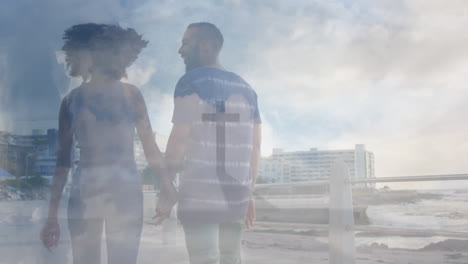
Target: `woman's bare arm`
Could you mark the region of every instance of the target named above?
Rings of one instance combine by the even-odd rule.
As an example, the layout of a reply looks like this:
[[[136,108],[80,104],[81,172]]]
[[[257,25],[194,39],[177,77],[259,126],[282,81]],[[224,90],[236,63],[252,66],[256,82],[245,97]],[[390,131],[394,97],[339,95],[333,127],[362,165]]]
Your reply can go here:
[[[71,127],[71,118],[68,112],[68,101],[66,96],[62,101],[59,114],[58,147],[56,168],[53,176],[51,190],[48,218],[51,219],[56,219],[61,198],[64,187],[67,181],[68,174],[71,167],[71,155],[73,139],[73,133]]]

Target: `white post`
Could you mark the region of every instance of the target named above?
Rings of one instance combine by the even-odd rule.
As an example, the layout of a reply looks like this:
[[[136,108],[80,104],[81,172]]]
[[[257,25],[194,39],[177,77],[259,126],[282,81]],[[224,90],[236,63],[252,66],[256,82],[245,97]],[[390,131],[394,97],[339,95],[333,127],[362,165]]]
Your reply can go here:
[[[330,196],[329,219],[329,264],[355,264],[355,256],[354,233],[353,228],[354,224],[353,209],[351,185],[347,183],[349,176],[349,170],[347,166],[343,161],[339,160],[334,163],[332,167],[332,172],[330,180]]]

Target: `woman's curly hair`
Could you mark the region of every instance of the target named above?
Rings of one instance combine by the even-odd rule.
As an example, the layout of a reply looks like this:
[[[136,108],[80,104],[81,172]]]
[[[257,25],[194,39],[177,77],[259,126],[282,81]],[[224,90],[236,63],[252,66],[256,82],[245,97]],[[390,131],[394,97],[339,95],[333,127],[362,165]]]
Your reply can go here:
[[[68,52],[81,49],[86,49],[91,50],[91,45],[92,39],[97,35],[101,34],[106,26],[105,24],[88,23],[82,24],[74,25],[66,30],[63,36],[64,44],[62,48],[63,51]]]
[[[110,24],[102,24],[89,23],[83,24],[75,25],[66,30],[63,38],[65,43],[62,49],[67,53],[77,49],[84,49],[88,50],[92,53],[93,63],[92,70],[97,70],[115,79],[120,79],[126,75],[125,69],[133,63],[137,58],[142,49],[147,46],[148,41],[142,39],[142,35],[138,34],[133,28],[129,28],[125,29],[118,25]]]

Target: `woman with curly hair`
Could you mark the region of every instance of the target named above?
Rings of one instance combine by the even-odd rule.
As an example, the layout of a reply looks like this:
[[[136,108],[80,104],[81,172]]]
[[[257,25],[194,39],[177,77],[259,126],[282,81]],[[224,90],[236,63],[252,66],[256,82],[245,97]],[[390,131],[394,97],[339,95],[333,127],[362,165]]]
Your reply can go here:
[[[77,141],[80,153],[77,169],[72,178],[72,186],[68,206],[68,225],[71,238],[74,264],[84,263],[89,264],[100,262],[101,240],[104,227],[107,240],[108,263],[136,263],[143,220],[143,202],[141,180],[137,174],[133,148],[134,144],[135,129],[142,143],[144,151],[150,167],[159,178],[162,197],[158,200],[157,212],[162,218],[167,217],[176,200],[176,191],[167,174],[161,153],[155,142],[144,99],[137,87],[120,81],[126,74],[126,68],[134,62],[147,43],[134,29],[124,29],[117,25],[111,25],[90,23],[73,26],[65,31],[63,47],[70,76],[82,77],[84,83],[72,90],[62,101],[59,116],[59,146],[56,170],[52,182],[48,219],[41,233],[41,239],[48,249],[58,244],[60,232],[57,216],[60,198],[72,164],[71,157],[73,137]]]

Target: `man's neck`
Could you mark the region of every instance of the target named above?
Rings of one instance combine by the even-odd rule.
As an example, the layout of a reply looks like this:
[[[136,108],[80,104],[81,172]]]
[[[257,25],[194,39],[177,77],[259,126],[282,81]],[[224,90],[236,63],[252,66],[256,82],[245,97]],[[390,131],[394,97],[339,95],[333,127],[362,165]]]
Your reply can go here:
[[[205,67],[215,68],[223,71],[227,71],[226,70],[219,62],[215,62],[215,63],[204,66]]]
[[[193,69],[186,71],[188,72],[195,69],[205,67],[218,69],[224,71],[226,71],[226,69],[217,61],[210,63],[205,63],[193,68]]]

